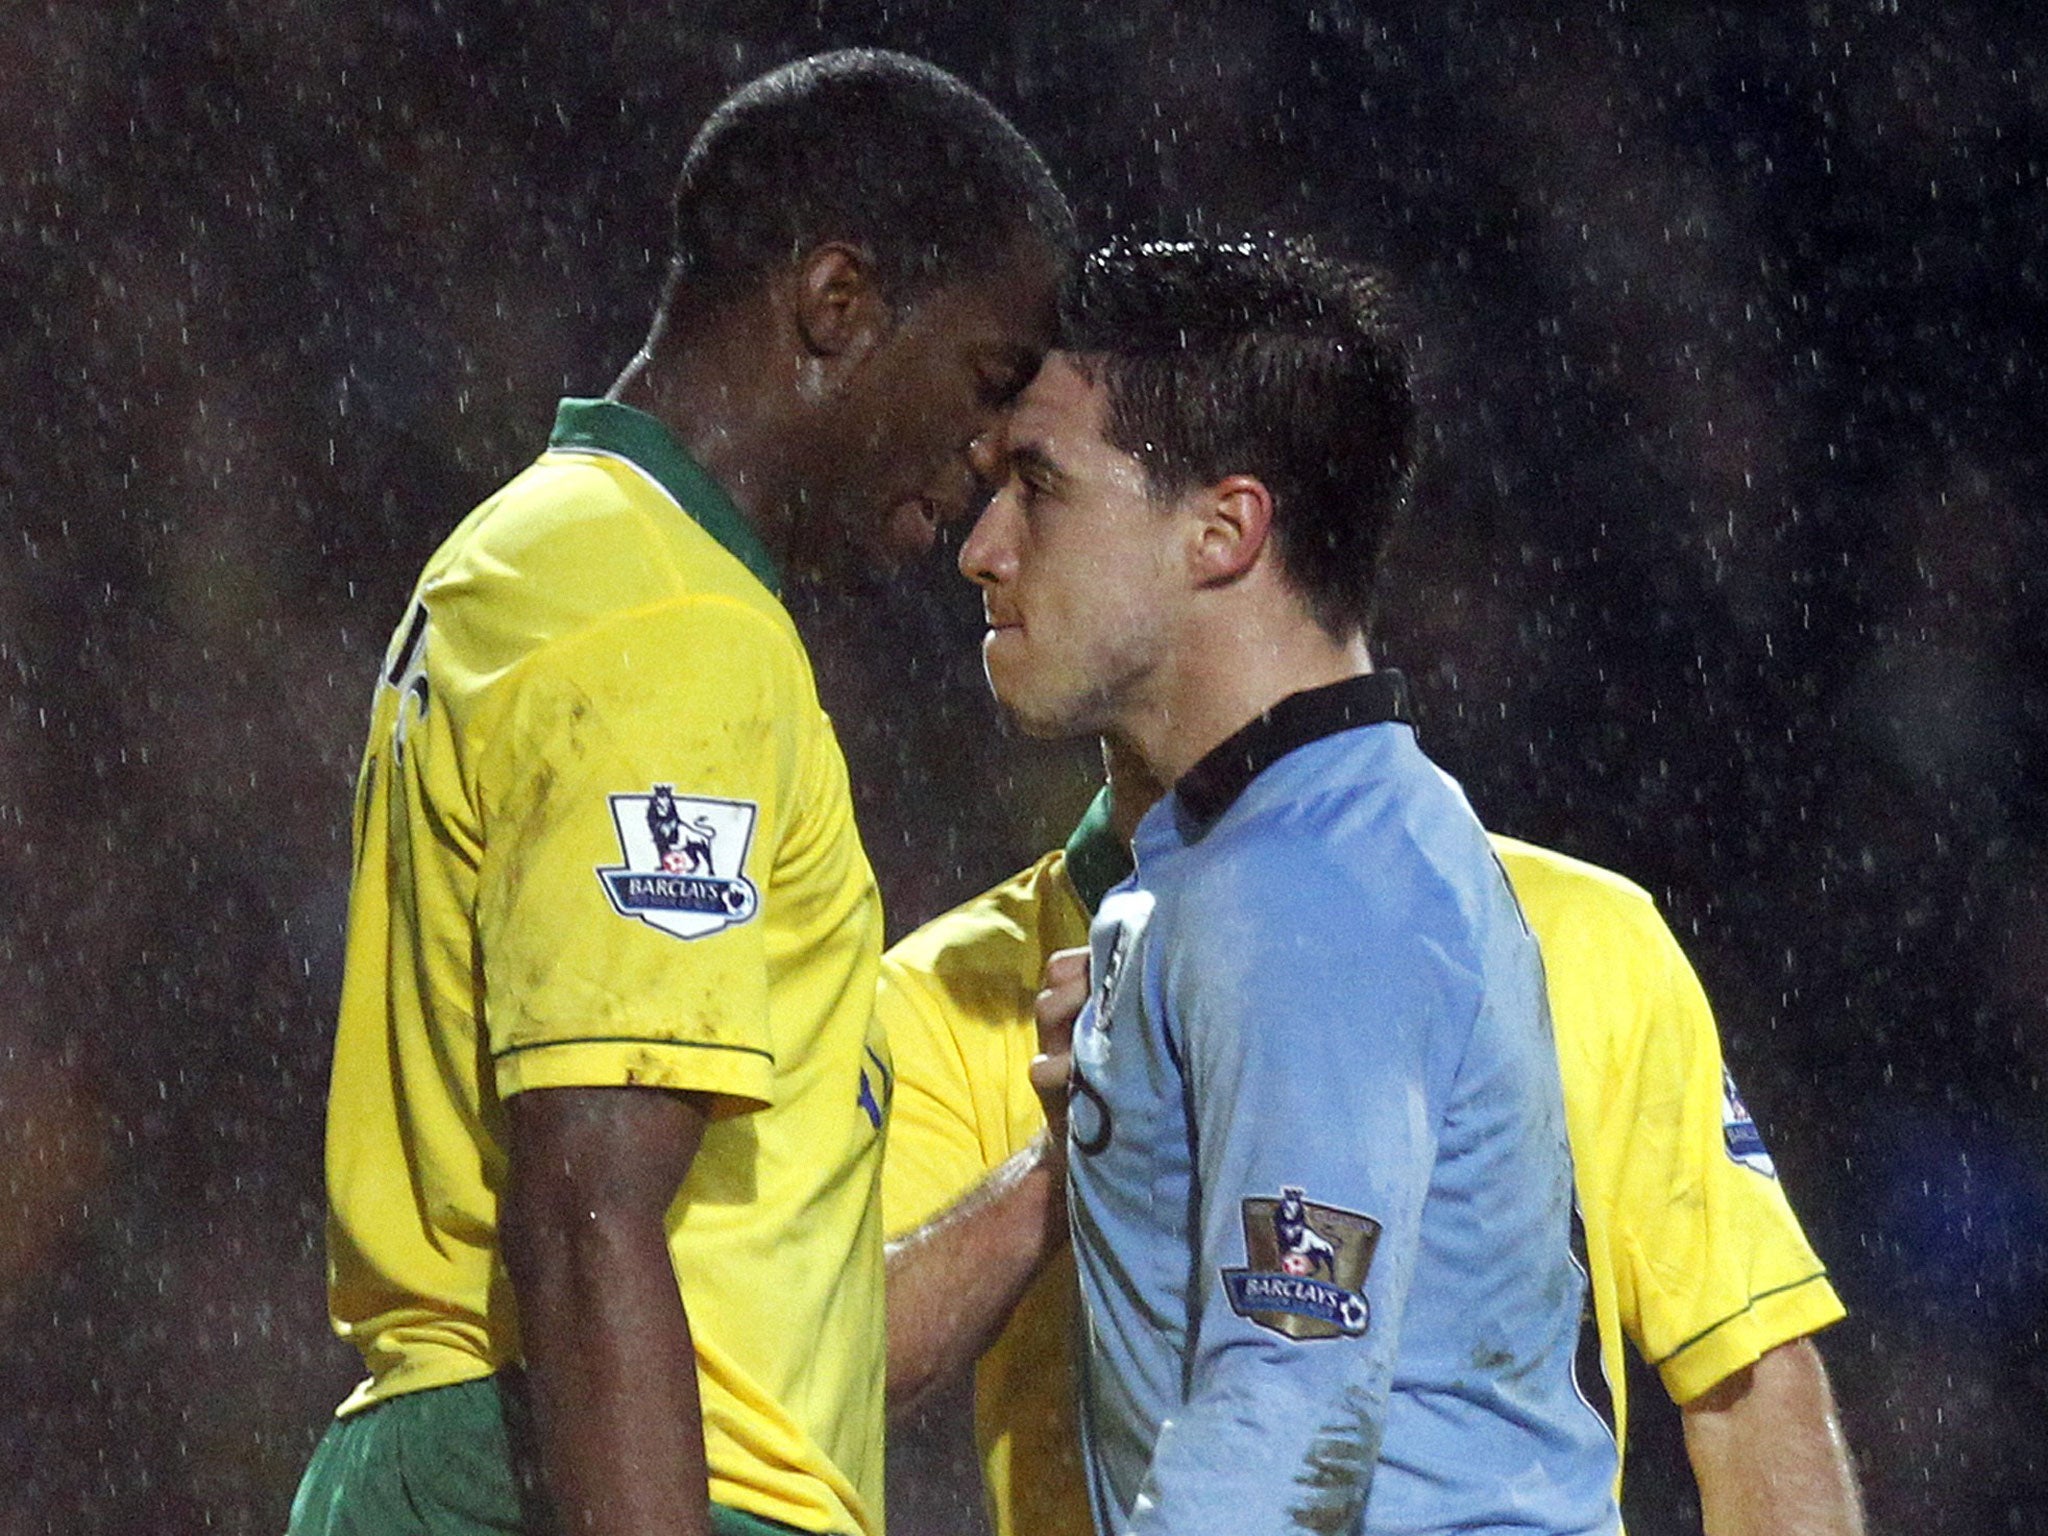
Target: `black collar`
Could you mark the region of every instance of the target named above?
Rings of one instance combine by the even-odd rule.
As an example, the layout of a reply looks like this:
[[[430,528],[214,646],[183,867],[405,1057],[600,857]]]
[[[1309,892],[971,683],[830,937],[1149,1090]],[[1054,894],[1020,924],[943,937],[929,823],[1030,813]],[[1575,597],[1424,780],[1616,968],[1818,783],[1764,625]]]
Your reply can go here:
[[[1405,680],[1398,671],[1388,670],[1359,675],[1284,697],[1224,741],[1180,777],[1174,791],[1184,809],[1199,822],[1210,823],[1223,814],[1261,771],[1292,751],[1324,737],[1356,727],[1391,722],[1411,725]]]

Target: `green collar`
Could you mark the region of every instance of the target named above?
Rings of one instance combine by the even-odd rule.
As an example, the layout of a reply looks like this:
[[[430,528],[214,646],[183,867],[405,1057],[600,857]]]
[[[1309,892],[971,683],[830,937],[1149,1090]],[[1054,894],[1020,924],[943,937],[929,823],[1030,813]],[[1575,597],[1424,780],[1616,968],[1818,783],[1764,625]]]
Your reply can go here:
[[[594,450],[624,458],[651,477],[682,509],[772,592],[779,592],[780,573],[752,526],[715,479],[693,459],[657,419],[630,406],[606,400],[567,398],[561,400],[549,447]]]
[[[1134,863],[1128,849],[1119,841],[1112,829],[1110,813],[1111,801],[1110,788],[1105,784],[1090,805],[1064,846],[1067,877],[1092,917],[1107,892],[1133,871]]]

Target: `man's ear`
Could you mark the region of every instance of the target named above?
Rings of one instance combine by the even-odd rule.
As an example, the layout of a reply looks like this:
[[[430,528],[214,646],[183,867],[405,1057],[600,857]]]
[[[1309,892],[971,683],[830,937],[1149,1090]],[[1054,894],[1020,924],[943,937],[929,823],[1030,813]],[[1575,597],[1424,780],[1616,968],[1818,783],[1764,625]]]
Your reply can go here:
[[[872,259],[856,246],[834,241],[812,248],[798,263],[793,274],[792,301],[797,335],[803,348],[806,375],[820,383],[853,371],[888,333],[895,318],[883,296]]]
[[[1251,570],[1269,541],[1274,501],[1264,482],[1250,475],[1232,475],[1195,493],[1195,524],[1190,551],[1191,570],[1199,586],[1223,585],[1236,580]]]

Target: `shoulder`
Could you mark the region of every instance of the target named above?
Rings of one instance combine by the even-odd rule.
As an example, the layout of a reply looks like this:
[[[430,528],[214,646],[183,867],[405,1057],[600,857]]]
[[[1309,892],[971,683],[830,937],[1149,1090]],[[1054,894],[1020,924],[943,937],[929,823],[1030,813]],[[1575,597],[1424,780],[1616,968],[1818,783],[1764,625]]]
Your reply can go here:
[[[1088,917],[1064,872],[1064,854],[1056,850],[998,885],[919,927],[888,950],[881,963],[885,1006],[891,992],[911,995],[948,1017],[992,1021],[1015,1017],[1021,994],[1026,1018],[1047,958],[1054,951],[1086,942]]]
[[[1167,877],[1173,918],[1167,926],[1169,964],[1206,974],[1219,966],[1274,965],[1278,956],[1292,956],[1303,975],[1432,978],[1462,994],[1500,958],[1502,944],[1527,944],[1500,872],[1460,792],[1416,753],[1420,769],[1396,758],[1390,770],[1350,776],[1343,760],[1295,764],[1291,782],[1257,783],[1185,856],[1182,874]]]
[[[1389,727],[1326,739],[1292,755],[1256,782],[1198,846],[1191,885],[1196,899],[1241,900],[1248,882],[1257,881],[1260,902],[1291,922],[1334,907],[1426,931],[1441,924],[1468,924],[1499,902],[1504,887],[1482,831],[1457,785],[1424,757],[1403,728]]]
[[[1640,885],[1610,869],[1498,833],[1488,836],[1518,895],[1525,900],[1538,900],[1600,919],[1627,922],[1647,918],[1658,921],[1654,900]]]
[[[1668,1099],[1698,1072],[1718,1081],[1718,1036],[1710,1007],[1687,957],[1647,891],[1613,872],[1540,848],[1498,837],[1493,840],[1541,952],[1568,1110],[1578,1111],[1586,1104],[1618,1105]],[[1632,1123],[1644,1117],[1631,1108],[1623,1118]]]
[[[1495,834],[1490,839],[1516,896],[1549,961],[1557,966],[1579,950],[1599,957],[1610,972],[1629,962],[1640,968],[1661,968],[1679,956],[1677,941],[1651,895],[1639,885],[1614,871],[1544,848]]]
[[[684,626],[701,630],[721,651],[757,648],[792,656],[803,655],[794,624],[771,592],[670,498],[626,462],[594,454],[549,451],[484,503],[454,532],[430,567],[421,593],[440,630],[456,630],[501,664],[597,627],[675,626],[679,609],[699,610]]]

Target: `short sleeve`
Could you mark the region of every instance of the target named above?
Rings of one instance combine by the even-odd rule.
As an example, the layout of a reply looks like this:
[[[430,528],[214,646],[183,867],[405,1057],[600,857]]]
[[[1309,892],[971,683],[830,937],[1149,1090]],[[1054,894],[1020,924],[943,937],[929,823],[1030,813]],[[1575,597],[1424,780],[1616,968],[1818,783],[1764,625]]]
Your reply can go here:
[[[1664,1111],[1632,1114],[1622,1105],[1605,1122],[1632,1127],[1629,1155],[1622,1163],[1613,1219],[1621,1259],[1629,1268],[1636,1313],[1630,1330],[1676,1402],[1688,1402],[1776,1346],[1826,1326],[1845,1315],[1726,1074],[1715,1023],[1696,975],[1661,919],[1655,922],[1661,964],[1644,968],[1645,1005],[1639,1064],[1625,1077],[1643,1102],[1658,1100]]]
[[[775,1049],[769,1017],[764,907],[782,827],[786,787],[799,776],[801,734],[818,711],[796,641],[763,615],[730,600],[694,596],[622,615],[550,645],[524,661],[476,748],[486,821],[477,915],[488,1045],[499,1094],[566,1086],[652,1086],[718,1095],[722,1114],[769,1102]]]

